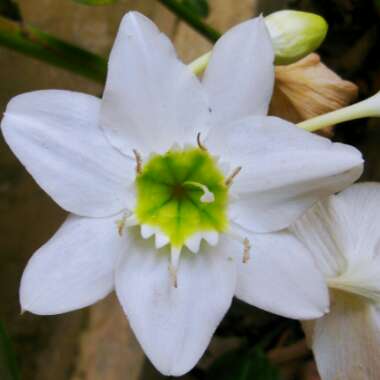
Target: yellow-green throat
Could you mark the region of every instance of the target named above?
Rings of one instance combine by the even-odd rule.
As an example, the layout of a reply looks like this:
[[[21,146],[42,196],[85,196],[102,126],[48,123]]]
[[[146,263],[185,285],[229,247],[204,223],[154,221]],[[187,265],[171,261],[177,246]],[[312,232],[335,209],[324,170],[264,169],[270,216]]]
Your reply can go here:
[[[182,248],[188,238],[197,233],[214,231],[219,233],[225,231],[228,225],[227,213],[228,193],[228,184],[216,161],[207,151],[200,148],[189,148],[182,150],[170,150],[162,155],[154,155],[143,165],[139,168],[136,178],[136,201],[135,215],[139,224],[146,225],[156,228],[167,237],[172,247]]]

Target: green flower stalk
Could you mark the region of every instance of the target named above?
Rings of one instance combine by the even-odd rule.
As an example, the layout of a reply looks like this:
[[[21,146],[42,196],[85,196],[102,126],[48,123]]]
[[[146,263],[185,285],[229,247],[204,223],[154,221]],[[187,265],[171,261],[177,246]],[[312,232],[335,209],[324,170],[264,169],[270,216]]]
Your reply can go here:
[[[312,132],[322,129],[326,127],[347,121],[363,118],[370,117],[380,117],[380,91],[378,93],[367,99],[347,107],[334,111],[328,113],[305,121],[296,125],[299,127]]]

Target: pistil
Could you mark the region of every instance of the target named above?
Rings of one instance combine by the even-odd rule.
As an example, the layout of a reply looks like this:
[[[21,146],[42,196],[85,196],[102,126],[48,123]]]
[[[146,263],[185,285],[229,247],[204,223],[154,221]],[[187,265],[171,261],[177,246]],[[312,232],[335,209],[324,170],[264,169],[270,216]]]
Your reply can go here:
[[[203,203],[212,203],[215,201],[215,197],[213,193],[209,190],[207,186],[198,182],[191,181],[187,181],[182,184],[184,185],[188,185],[196,187],[202,190],[203,191],[203,195],[200,197],[200,201]]]

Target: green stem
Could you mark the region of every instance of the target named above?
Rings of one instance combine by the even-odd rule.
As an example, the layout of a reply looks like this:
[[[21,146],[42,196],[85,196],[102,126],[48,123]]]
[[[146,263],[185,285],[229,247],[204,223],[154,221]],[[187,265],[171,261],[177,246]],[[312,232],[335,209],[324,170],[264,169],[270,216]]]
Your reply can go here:
[[[221,33],[214,29],[210,26],[205,23],[190,10],[184,5],[176,0],[157,0],[162,4],[182,19],[197,31],[212,42],[216,42],[221,36]]]
[[[333,125],[347,121],[363,118],[370,117],[380,117],[380,92],[367,99],[347,107],[330,112],[325,114],[305,121],[297,124],[297,126],[306,130],[313,132],[327,127]]]
[[[76,73],[100,83],[104,83],[106,77],[107,67],[107,63],[105,59],[85,50],[65,42],[31,26],[12,21],[0,16],[0,45],[5,46],[14,50]]]
[[[3,380],[19,380],[20,376],[17,362],[15,353],[12,346],[11,341],[3,325],[0,321],[0,378]]]

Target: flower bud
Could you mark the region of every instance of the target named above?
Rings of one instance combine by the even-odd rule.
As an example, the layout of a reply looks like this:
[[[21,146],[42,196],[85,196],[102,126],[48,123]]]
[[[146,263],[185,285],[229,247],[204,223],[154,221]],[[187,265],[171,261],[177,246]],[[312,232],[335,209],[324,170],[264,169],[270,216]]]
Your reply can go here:
[[[282,10],[271,14],[265,18],[266,24],[269,30],[272,40],[276,56],[275,64],[284,65],[293,63],[304,57],[318,48],[323,41],[327,33],[328,25],[324,18],[316,14],[298,11],[286,10]]]

